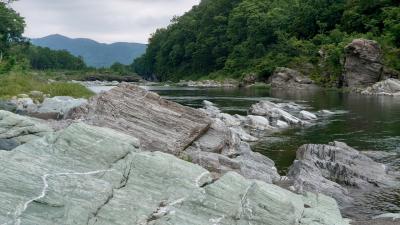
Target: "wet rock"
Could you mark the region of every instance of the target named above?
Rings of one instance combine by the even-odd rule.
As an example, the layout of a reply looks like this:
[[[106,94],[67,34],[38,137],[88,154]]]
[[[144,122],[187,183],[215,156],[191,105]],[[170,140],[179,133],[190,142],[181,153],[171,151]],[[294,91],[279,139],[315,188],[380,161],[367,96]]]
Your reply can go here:
[[[400,80],[396,79],[386,79],[388,80],[381,81],[376,83],[370,87],[368,87],[360,92],[363,94],[368,95],[377,95],[396,96],[400,96]]]
[[[58,224],[121,225],[136,224],[151,225],[172,224],[177,225],[200,224],[251,224],[255,225],[274,224],[291,225],[295,224],[314,225],[316,220],[321,225],[347,225],[347,221],[343,219],[334,200],[325,196],[308,193],[303,196],[292,193],[277,186],[254,180],[248,180],[234,172],[230,172],[216,180],[212,180],[211,174],[199,166],[179,159],[171,155],[158,152],[140,152],[138,140],[132,137],[107,128],[94,127],[81,123],[76,123],[62,131],[51,134],[18,147],[11,152],[0,152],[0,198],[4,204],[0,205],[0,223],[5,224],[32,224],[51,225]]]
[[[289,170],[288,177],[294,181],[293,188],[298,191],[314,191],[326,194],[333,197],[340,203],[342,207],[351,203],[353,195],[349,192],[356,190],[355,192],[367,192],[379,188],[386,188],[400,186],[395,175],[388,173],[387,167],[384,164],[378,163],[365,155],[341,142],[334,142],[327,145],[318,145],[312,144],[308,145],[304,145],[298,149],[295,163]]]
[[[11,150],[17,146],[25,143],[34,139],[36,139],[45,135],[52,132],[52,130],[49,126],[45,125],[43,121],[17,115],[10,112],[0,110],[0,150]]]
[[[254,73],[248,73],[250,74],[246,74],[243,78],[240,84],[242,86],[246,86],[255,84],[257,80],[257,75]]]
[[[291,125],[300,125],[302,122],[302,120],[292,115],[288,112],[282,109],[282,107],[276,104],[269,101],[262,101],[254,105],[253,104],[249,110],[249,114],[261,116],[268,118],[268,119],[272,124],[277,123],[278,119],[286,122]]]
[[[274,74],[270,77],[269,82],[273,88],[285,88],[304,89],[314,89],[318,88],[310,78],[305,76],[301,73],[298,71],[288,68],[280,67],[275,70]]]
[[[314,114],[310,112],[303,110],[301,111],[300,112],[300,117],[305,120],[315,120],[319,118]]]
[[[165,100],[155,93],[146,90],[131,84],[124,83],[109,91],[98,95],[90,99],[89,103],[74,109],[67,118],[79,119],[89,124],[98,126],[107,127],[132,135],[140,139],[142,149],[148,151],[161,151],[170,153],[175,155],[179,155],[198,138],[209,129],[212,121],[206,114],[190,107],[186,107],[170,101]]]
[[[344,80],[345,86],[352,87],[362,87],[369,86],[374,84],[380,80],[383,68],[382,62],[382,52],[381,48],[377,42],[371,40],[363,39],[355,39],[350,44],[345,47],[345,51],[346,57],[344,68]]]

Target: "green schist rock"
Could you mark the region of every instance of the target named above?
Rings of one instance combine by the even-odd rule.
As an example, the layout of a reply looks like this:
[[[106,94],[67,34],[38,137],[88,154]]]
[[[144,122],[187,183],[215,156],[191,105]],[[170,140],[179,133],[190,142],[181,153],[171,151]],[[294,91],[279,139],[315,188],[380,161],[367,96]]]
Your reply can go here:
[[[179,159],[171,155],[158,152],[140,152],[138,140],[110,129],[90,126],[82,123],[75,123],[62,131],[56,132],[18,147],[9,152],[0,151],[0,225],[53,225],[57,224],[98,225],[208,225],[267,225],[292,225],[299,224],[340,225],[348,224],[341,216],[335,201],[325,196],[310,194],[304,197],[285,190],[277,186],[254,180],[248,180],[232,171],[213,182],[210,173],[199,166]]]
[[[18,145],[23,144],[34,139],[41,137],[52,132],[52,129],[39,120],[22,116],[17,115],[13,113],[6,111],[0,110],[0,150],[10,150]]]

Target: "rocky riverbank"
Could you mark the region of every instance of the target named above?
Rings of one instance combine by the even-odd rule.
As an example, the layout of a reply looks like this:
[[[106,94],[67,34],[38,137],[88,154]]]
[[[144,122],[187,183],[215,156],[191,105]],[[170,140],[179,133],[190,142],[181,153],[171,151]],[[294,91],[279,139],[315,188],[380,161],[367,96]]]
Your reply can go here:
[[[131,84],[122,84],[110,91],[99,94],[85,103],[66,112],[60,121],[34,119],[0,111],[0,177],[0,196],[5,202],[0,208],[0,224],[129,224],[173,224],[311,224],[350,224],[341,215],[337,204],[333,197],[339,202],[342,209],[349,209],[349,204],[343,204],[342,199],[359,199],[352,190],[375,190],[398,187],[397,176],[389,167],[374,161],[342,143],[335,143],[329,146],[310,145],[300,148],[298,156],[287,177],[281,177],[271,159],[252,151],[248,141],[254,141],[265,132],[274,132],[294,126],[309,126],[317,123],[332,111],[308,112],[303,106],[291,103],[274,103],[265,101],[252,105],[247,116],[230,115],[223,113],[211,102],[204,102],[204,108],[199,110],[168,101],[153,93]]]

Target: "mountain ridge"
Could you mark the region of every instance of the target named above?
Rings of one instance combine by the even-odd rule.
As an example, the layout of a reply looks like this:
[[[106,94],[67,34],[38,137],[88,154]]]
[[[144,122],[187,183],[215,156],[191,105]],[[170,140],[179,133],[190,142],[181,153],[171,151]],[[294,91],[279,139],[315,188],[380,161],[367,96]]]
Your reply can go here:
[[[104,67],[108,67],[115,63],[121,63],[127,65],[131,64],[133,60],[142,55],[145,51],[147,47],[147,44],[125,42],[105,43],[101,43],[88,38],[72,38],[59,34],[54,34],[39,38],[31,38],[31,44],[42,47],[47,47],[54,50],[66,50],[76,56],[82,56],[87,65],[98,68]]]

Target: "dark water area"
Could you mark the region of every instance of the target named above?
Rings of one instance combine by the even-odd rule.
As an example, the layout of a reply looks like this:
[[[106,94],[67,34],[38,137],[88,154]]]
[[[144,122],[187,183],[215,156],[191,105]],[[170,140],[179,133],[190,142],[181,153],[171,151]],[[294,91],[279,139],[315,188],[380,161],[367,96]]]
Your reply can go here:
[[[270,100],[279,102],[286,101],[298,103],[310,107],[306,109],[312,112],[325,109],[338,113],[312,127],[291,129],[265,137],[258,143],[253,146],[253,150],[262,153],[275,161],[280,172],[284,174],[295,158],[296,151],[301,145],[310,143],[319,144],[325,144],[332,141],[342,141],[359,150],[370,150],[379,151],[400,152],[400,98],[381,96],[367,96],[356,94],[344,93],[336,91],[316,91],[312,92],[306,91],[273,90],[266,88],[226,89],[183,88],[162,87],[148,87],[166,98],[191,107],[202,107],[202,100],[208,100],[214,103],[226,113],[235,114],[246,114],[248,108],[253,104],[261,100]]]

